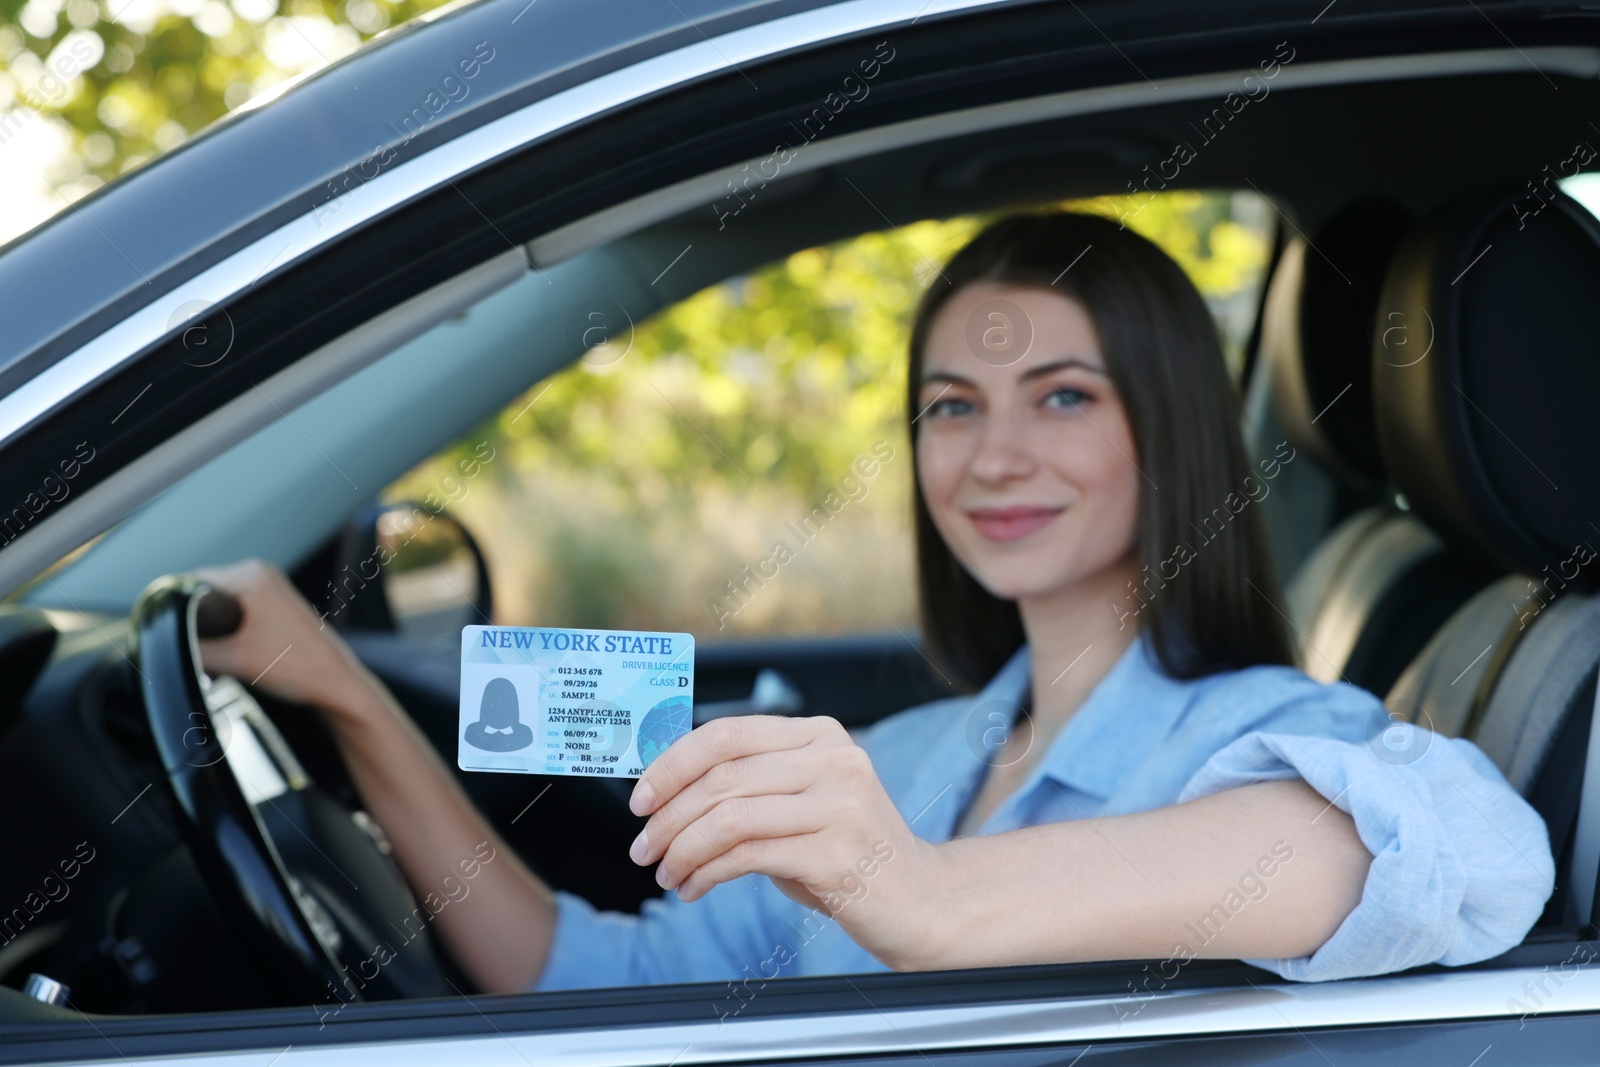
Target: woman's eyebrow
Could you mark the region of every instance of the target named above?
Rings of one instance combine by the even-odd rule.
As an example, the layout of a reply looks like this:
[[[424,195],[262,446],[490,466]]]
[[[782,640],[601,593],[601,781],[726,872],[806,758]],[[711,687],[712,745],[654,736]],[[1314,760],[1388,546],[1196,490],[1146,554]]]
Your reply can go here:
[[[1068,357],[1029,369],[1020,375],[1020,380],[1027,381],[1071,367],[1077,367],[1104,376],[1108,375],[1104,368],[1079,357]],[[921,378],[920,386],[941,382],[953,385],[974,385],[970,379],[945,371],[930,371]]]
[[[1108,376],[1104,368],[1077,357],[1070,357],[1065,359],[1057,360],[1025,371],[1020,377],[1024,381],[1042,377],[1063,369],[1074,366],[1103,376]]]

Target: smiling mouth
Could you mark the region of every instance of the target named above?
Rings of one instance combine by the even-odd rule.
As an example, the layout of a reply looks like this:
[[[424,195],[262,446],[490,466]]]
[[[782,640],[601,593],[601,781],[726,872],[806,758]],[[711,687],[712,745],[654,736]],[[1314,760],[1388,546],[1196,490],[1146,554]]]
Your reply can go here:
[[[1061,507],[1014,506],[1005,508],[981,508],[968,511],[967,515],[981,534],[990,541],[1005,542],[1014,541],[1028,536],[1049,523],[1065,509]]]

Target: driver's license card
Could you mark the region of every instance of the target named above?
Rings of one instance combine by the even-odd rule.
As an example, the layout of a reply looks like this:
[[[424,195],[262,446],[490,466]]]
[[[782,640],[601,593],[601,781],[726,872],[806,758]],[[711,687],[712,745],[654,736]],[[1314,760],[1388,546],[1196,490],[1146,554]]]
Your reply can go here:
[[[654,632],[470,625],[463,628],[458,763],[463,770],[559,775],[585,775],[635,778],[674,741],[688,733],[692,726],[694,637],[690,634]]]

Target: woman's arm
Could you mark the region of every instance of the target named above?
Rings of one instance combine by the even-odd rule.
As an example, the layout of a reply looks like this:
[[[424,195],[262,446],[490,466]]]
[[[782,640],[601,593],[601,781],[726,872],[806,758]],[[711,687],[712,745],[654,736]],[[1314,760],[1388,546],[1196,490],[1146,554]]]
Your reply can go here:
[[[856,942],[895,969],[926,969],[1168,956],[1184,941],[1193,955],[1226,958],[1298,956],[1314,952],[1358,904],[1371,859],[1349,816],[1302,781],[1265,782],[1140,814],[1065,822],[932,845],[914,836],[879,782],[865,753],[833,719],[755,716],[715,720],[674,744],[648,768],[633,796],[633,811],[652,815],[632,856],[643,864],[663,858],[657,879],[689,901],[744,873],[766,873],[791,898],[834,915]]]
[[[483,992],[522,992],[531,988],[545,965],[555,919],[553,894],[477,811],[429,743],[387,691],[331,629],[325,628],[279,570],[257,561],[199,572],[202,578],[240,599],[244,620],[234,635],[200,643],[206,670],[234,675],[282,698],[318,707],[329,725],[364,804],[392,842],[396,860],[419,899],[448,895],[443,879],[456,876],[456,864],[487,840],[496,850],[495,862],[482,865],[469,898],[437,912],[432,924],[463,969]]]
[[[915,955],[894,964],[907,970],[1136,958],[1287,958],[1313,955],[1359,903],[1372,859],[1348,814],[1332,805],[1301,779],[1256,783],[1154,811],[1049,824],[986,836],[958,838],[939,846],[942,873],[922,914],[927,935]]]

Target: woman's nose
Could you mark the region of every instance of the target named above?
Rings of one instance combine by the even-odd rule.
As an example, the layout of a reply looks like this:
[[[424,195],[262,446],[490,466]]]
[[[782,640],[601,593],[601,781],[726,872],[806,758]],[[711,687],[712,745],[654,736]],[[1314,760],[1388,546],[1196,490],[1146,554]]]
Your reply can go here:
[[[1020,426],[1016,418],[1004,411],[992,411],[984,420],[970,468],[973,476],[981,482],[996,483],[1025,477],[1033,472],[1036,462],[1028,446],[1024,427]]]

